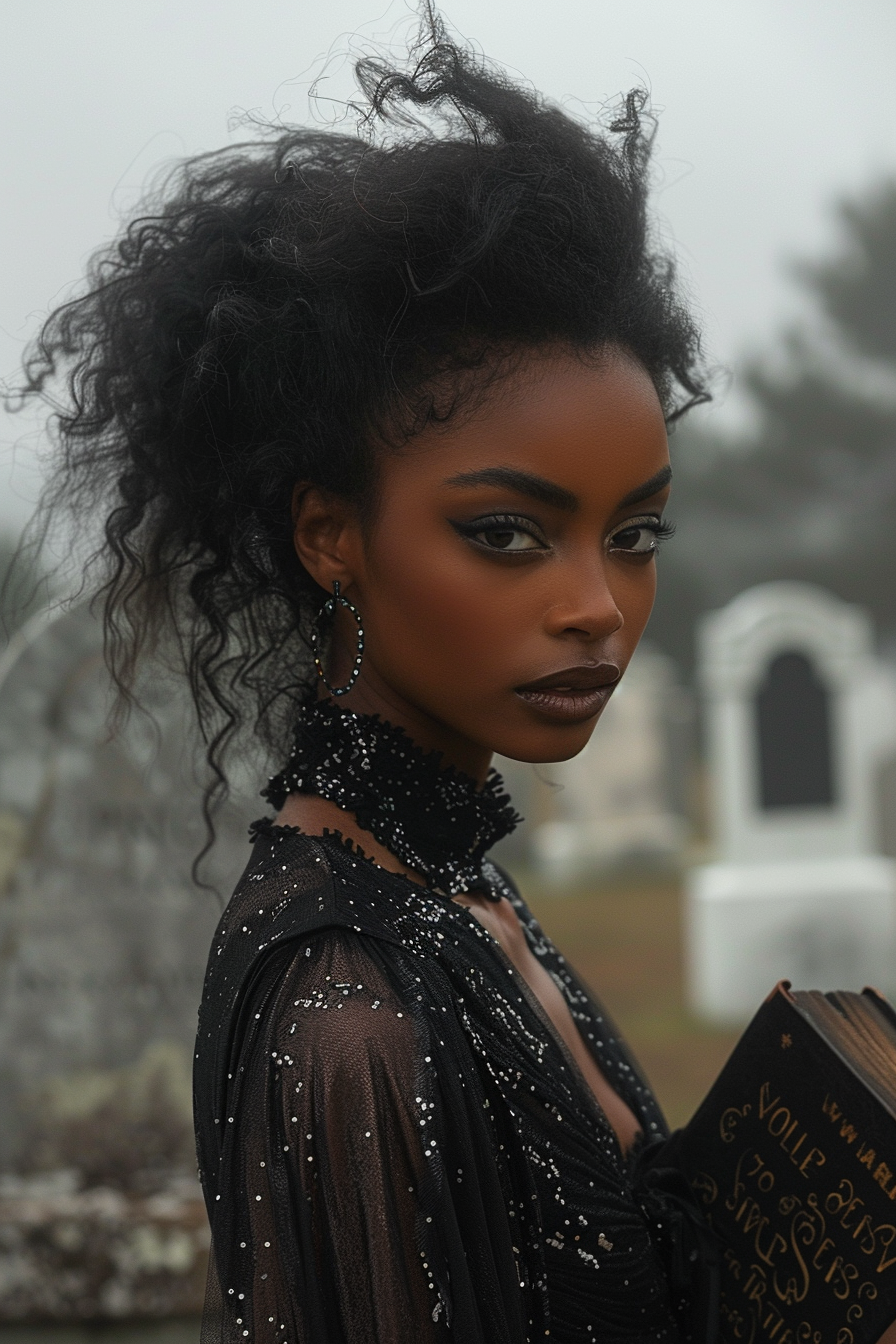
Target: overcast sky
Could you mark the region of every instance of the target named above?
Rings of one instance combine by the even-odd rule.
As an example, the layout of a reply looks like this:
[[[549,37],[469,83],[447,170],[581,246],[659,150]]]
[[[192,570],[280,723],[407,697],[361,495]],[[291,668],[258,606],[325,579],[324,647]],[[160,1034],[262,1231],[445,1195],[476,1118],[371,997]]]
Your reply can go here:
[[[445,0],[443,12],[454,28],[557,100],[597,107],[634,83],[647,84],[659,114],[655,204],[703,320],[711,354],[735,372],[734,390],[712,414],[730,421],[738,415],[736,369],[744,351],[772,348],[776,332],[800,307],[800,296],[787,277],[786,260],[820,253],[834,238],[830,204],[884,174],[896,174],[896,4],[891,0],[616,0]],[[385,36],[409,14],[403,0],[57,0],[5,0],[0,55],[0,136],[2,279],[0,286],[0,374],[10,377],[43,312],[71,290],[92,248],[113,234],[153,170],[177,157],[218,146],[232,138],[231,121],[241,109],[308,122],[308,83],[331,55],[324,90],[337,100],[348,91],[347,68],[331,56],[345,50],[352,35]],[[39,432],[21,419],[0,418],[0,526],[16,526],[27,516],[37,485],[33,448]]]

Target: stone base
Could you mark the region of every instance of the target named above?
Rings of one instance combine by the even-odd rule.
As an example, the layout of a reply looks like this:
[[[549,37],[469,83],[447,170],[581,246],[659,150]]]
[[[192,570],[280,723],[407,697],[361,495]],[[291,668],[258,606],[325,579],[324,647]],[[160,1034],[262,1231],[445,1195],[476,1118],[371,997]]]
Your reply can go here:
[[[5,1177],[0,1188],[0,1322],[67,1322],[192,1316],[202,1311],[208,1260],[209,1232],[203,1201],[193,1193],[170,1192],[139,1198],[107,1188],[65,1189],[66,1181],[26,1180]]]
[[[860,989],[869,984],[892,996],[896,987],[896,862],[879,856],[854,856],[840,859],[798,860],[750,864],[713,864],[690,871],[686,900],[687,983],[691,1008],[700,1015],[718,1023],[736,1024],[747,1021],[780,978],[790,979],[795,989]]]

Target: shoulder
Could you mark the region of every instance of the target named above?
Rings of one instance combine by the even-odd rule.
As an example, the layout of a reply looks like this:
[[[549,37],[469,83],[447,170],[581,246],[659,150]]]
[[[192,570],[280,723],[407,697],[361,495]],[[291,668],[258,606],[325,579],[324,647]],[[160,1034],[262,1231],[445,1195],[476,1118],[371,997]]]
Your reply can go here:
[[[358,885],[350,891],[334,870],[342,854],[338,842],[306,835],[293,828],[262,821],[251,828],[254,843],[250,859],[220,920],[211,945],[200,1011],[200,1027],[206,1036],[219,1035],[232,1030],[249,997],[256,997],[262,984],[273,995],[296,955],[304,955],[309,940],[324,933],[349,932],[379,942],[399,943],[388,908],[364,897],[365,885],[374,886],[359,863]]]
[[[297,928],[305,922],[313,928],[316,916],[333,914],[336,888],[331,860],[327,847],[319,837],[304,834],[295,827],[277,825],[265,818],[251,825],[250,835],[253,845],[248,864],[236,887],[221,922],[223,926],[255,908],[261,916],[271,920],[273,926]]]
[[[343,1078],[356,1081],[385,1064],[412,1079],[418,1066],[421,1027],[409,998],[397,988],[381,958],[376,957],[367,940],[350,929],[329,928],[313,934],[294,947],[292,956],[281,966],[272,995],[262,992],[252,1010],[269,1018],[263,1034],[270,1047],[270,1057],[276,1066],[283,1057],[304,1056],[309,1070],[322,1079]]]
[[[446,925],[458,922],[459,908],[393,873],[385,871],[333,833],[317,836],[265,820],[252,825],[253,848],[250,860],[219,923],[210,950],[201,1011],[210,1031],[235,1020],[261,991],[277,997],[283,980],[319,972],[324,977],[313,992],[337,997],[336,1012],[343,1016],[353,1006],[360,988],[377,976],[378,992],[370,996],[385,1005],[389,983],[402,984],[415,1004],[435,973]],[[418,964],[425,959],[431,975],[423,980],[408,969],[408,959]],[[337,995],[335,987],[343,983],[360,987]],[[341,958],[346,964],[340,967],[329,962]]]
[[[375,900],[375,866],[347,852],[338,836],[310,836],[291,826],[278,825],[266,819],[253,824],[250,834],[254,843],[250,859],[223,914],[216,933],[213,955],[222,955],[221,949],[243,946],[249,955],[261,953],[281,941],[304,936],[324,928],[348,927],[371,936],[394,940],[385,905]],[[343,869],[354,868],[352,890],[348,890]],[[364,899],[369,887],[371,899]]]
[[[420,1074],[426,1028],[368,939],[348,928],[329,926],[276,942],[247,965],[215,957],[215,948],[200,1009],[194,1066],[194,1100],[201,1150],[217,1152],[219,1117],[266,1105],[272,1086],[297,1117],[299,1104],[337,1103],[353,1109],[380,1093],[394,1092],[402,1107]]]

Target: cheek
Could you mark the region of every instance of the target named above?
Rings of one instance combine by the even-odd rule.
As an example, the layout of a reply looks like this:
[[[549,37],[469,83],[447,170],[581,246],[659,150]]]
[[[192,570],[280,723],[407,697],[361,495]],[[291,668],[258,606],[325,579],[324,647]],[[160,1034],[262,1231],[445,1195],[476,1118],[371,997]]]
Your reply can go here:
[[[509,584],[499,572],[494,572],[462,554],[453,537],[430,539],[413,550],[394,540],[376,548],[370,567],[370,635],[376,646],[402,648],[404,657],[420,665],[437,663],[490,666],[513,639],[521,639],[537,620],[521,584]]]
[[[620,566],[621,572],[611,584],[614,600],[623,617],[622,633],[633,649],[643,632],[651,613],[657,590],[657,574],[655,561],[645,565]]]

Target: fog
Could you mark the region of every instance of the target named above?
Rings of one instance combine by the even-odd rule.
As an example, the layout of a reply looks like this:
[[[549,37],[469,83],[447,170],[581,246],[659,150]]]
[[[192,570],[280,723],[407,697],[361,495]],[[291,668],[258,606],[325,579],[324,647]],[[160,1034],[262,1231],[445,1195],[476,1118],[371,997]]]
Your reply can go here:
[[[676,0],[609,6],[589,0],[446,0],[442,12],[458,32],[571,108],[593,113],[633,84],[646,84],[660,116],[656,150],[654,205],[704,323],[710,355],[733,371],[733,384],[710,414],[731,424],[743,414],[735,376],[743,353],[767,348],[802,301],[788,274],[788,259],[820,252],[832,240],[831,202],[896,169],[896,7],[883,0]],[[173,160],[247,135],[240,113],[304,122],[337,117],[350,88],[348,45],[384,37],[399,41],[412,20],[405,0],[333,0],[322,6],[303,0],[192,0],[188,6],[169,0],[6,0],[0,66],[3,203],[0,302],[0,373],[12,379],[23,348],[46,309],[73,291],[91,250],[114,233],[154,171]],[[41,433],[35,420],[0,418],[0,527],[17,528],[29,514],[40,477],[34,461]],[[308,108],[309,83],[324,70],[315,113]]]

